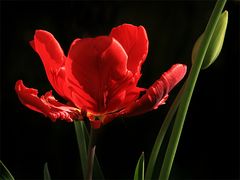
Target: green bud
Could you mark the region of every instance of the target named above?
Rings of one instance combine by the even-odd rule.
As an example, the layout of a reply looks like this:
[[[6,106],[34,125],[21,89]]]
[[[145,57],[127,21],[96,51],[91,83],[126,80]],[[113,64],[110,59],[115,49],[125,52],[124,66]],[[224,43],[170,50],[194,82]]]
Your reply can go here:
[[[221,51],[224,39],[228,21],[228,11],[224,11],[221,15],[219,19],[209,44],[207,51],[205,55],[201,69],[205,69],[209,67],[217,58],[219,54]],[[192,63],[194,63],[200,46],[204,33],[200,35],[200,36],[195,43],[192,52]]]

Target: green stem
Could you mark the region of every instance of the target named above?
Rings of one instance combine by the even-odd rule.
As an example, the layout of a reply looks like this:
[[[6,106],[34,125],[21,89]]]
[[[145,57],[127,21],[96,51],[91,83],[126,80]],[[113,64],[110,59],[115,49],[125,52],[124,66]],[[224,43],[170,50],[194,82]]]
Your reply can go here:
[[[203,60],[210,42],[212,36],[217,23],[226,2],[226,0],[218,0],[213,11],[206,28],[205,31],[204,36],[197,55],[195,63],[193,64],[188,77],[186,84],[186,88],[181,99],[182,99],[182,102],[180,103],[178,111],[176,116],[176,120],[174,124],[172,132],[167,149],[163,163],[160,173],[159,179],[162,180],[168,180],[173,162],[177,148],[180,137],[184,123],[187,112],[190,102],[193,91],[199,74]]]
[[[75,131],[77,139],[78,146],[79,152],[81,163],[82,171],[84,179],[86,179],[86,174],[87,170],[86,165],[87,167],[87,140],[86,142],[87,136],[86,138],[87,134],[85,132],[84,127],[85,129],[84,124],[84,122],[83,121],[75,120],[74,123]]]
[[[92,128],[91,127],[90,134],[90,138],[88,152],[87,167],[87,171],[86,180],[92,180],[93,172],[94,159],[96,146],[95,143],[95,130]]]
[[[166,133],[173,117],[179,105],[183,91],[184,91],[184,84],[181,89],[177,95],[168,112],[165,118],[158,134],[154,145],[150,156],[147,168],[146,173],[145,179],[152,179],[152,176],[157,158],[159,153],[160,148]]]

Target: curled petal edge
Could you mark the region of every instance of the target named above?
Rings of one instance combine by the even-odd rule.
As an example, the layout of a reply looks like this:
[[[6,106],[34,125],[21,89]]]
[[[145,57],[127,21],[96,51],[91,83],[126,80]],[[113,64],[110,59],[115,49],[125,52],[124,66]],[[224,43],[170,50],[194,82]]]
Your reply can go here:
[[[80,109],[67,105],[61,103],[56,100],[52,94],[52,91],[49,91],[43,95],[39,98],[38,95],[38,90],[32,88],[28,88],[24,85],[22,80],[18,80],[15,85],[15,90],[22,104],[29,108],[30,109],[43,114],[48,117],[54,122],[58,119],[67,120],[65,121],[71,122],[74,120],[83,120],[82,114]]]
[[[187,70],[187,66],[182,64],[175,64],[167,71],[156,81],[154,83],[146,92],[143,96],[122,110],[120,112],[107,115],[102,121],[103,124],[106,124],[110,122],[114,119],[118,117],[129,117],[143,114],[152,110],[156,109],[161,105],[165,104],[166,101],[169,93],[173,88],[175,86],[182,80],[185,75]]]

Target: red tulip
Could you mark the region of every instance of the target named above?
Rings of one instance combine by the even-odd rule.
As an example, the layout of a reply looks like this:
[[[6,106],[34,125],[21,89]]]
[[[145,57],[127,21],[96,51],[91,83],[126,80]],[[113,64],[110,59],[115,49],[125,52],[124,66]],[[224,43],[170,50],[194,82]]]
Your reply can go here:
[[[141,67],[145,60],[148,52],[148,39],[144,27],[140,26],[139,27],[128,24],[123,25],[113,28],[109,36],[101,36],[94,38],[77,39],[73,41],[67,56],[65,56],[63,51],[57,41],[51,33],[41,30],[35,32],[34,40],[30,42],[33,48],[39,55],[45,68],[47,76],[51,84],[57,93],[63,97],[69,103],[66,105],[59,102],[52,96],[51,90],[39,98],[37,90],[25,87],[21,80],[17,81],[15,89],[22,104],[33,110],[41,113],[51,118],[51,120],[61,119],[71,121],[88,117],[93,127],[98,128],[102,125],[107,123],[120,116],[126,117],[141,114],[157,108],[165,102],[171,89],[183,78],[186,72],[186,66],[181,64],[175,64],[166,72],[147,90],[136,86],[141,75]],[[140,98],[140,92],[145,93]]]

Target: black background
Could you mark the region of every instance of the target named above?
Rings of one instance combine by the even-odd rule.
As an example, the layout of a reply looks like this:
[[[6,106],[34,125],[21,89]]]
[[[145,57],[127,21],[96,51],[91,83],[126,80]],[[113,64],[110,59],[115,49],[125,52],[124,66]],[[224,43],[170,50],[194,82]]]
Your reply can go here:
[[[45,162],[49,162],[49,169],[53,179],[61,179],[80,178],[81,174],[79,166],[79,160],[73,124],[60,121],[53,123],[48,119],[39,114],[28,109],[21,104],[14,91],[15,82],[22,78],[27,86],[39,89],[39,93],[42,94],[51,89],[39,56],[31,48],[28,43],[33,38],[35,29],[43,29],[52,33],[59,42],[66,54],[71,43],[76,37],[94,37],[98,35],[107,35],[112,27],[125,23],[144,26],[148,34],[150,44],[148,57],[142,69],[143,75],[138,86],[149,87],[165,71],[174,63],[186,63],[190,69],[191,51],[195,40],[203,32],[214,5],[214,1],[136,1],[100,2],[75,1],[63,2],[51,1],[33,2],[1,1],[1,143],[1,159],[9,169],[16,179],[41,179],[43,174],[43,166]],[[201,71],[192,99],[171,174],[171,179],[239,179],[239,53],[239,6],[239,1],[229,1],[224,8],[229,11],[229,22],[223,49],[217,61],[207,70]],[[107,179],[129,179],[133,177],[134,169],[139,156],[143,150],[147,160],[158,131],[169,107],[182,83],[172,91],[166,105],[162,106],[157,110],[148,113],[142,116],[126,119],[119,119],[104,127],[98,140],[97,155]],[[61,98],[55,93],[56,97],[63,102]]]

